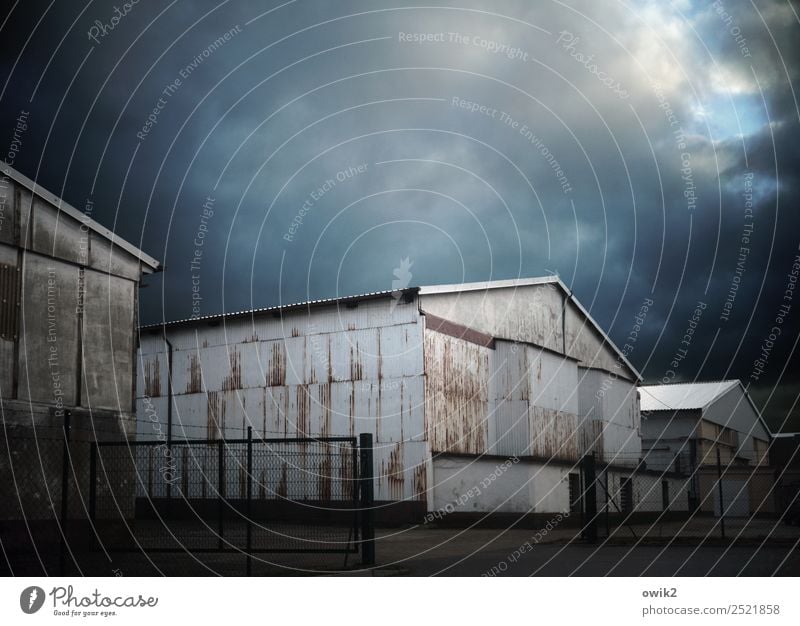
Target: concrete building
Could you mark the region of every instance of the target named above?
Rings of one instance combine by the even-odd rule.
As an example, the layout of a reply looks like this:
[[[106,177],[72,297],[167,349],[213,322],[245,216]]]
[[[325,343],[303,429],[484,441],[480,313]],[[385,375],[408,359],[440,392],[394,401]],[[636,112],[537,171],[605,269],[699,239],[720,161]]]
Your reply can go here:
[[[556,276],[405,289],[178,321],[142,329],[137,398],[140,441],[160,437],[209,439],[242,437],[248,425],[265,437],[345,436],[372,433],[375,441],[376,493],[380,515],[414,519],[433,511],[532,513],[566,512],[573,508],[581,488],[577,464],[583,453],[594,452],[610,476],[615,495],[630,478],[641,458],[637,371]],[[279,492],[278,477],[264,477],[259,489],[266,494]],[[647,506],[650,488],[631,492],[630,502]],[[149,466],[150,488],[159,492],[158,473]],[[324,466],[303,469],[324,478]],[[659,488],[656,507],[661,511],[662,495]],[[236,499],[236,484],[228,495]],[[194,461],[177,458],[178,465]]]
[[[0,520],[53,518],[54,504],[59,499],[62,470],[62,429],[67,413],[71,420],[70,437],[75,444],[95,439],[117,439],[135,435],[135,386],[138,314],[138,288],[142,275],[160,270],[158,262],[91,219],[91,201],[81,212],[5,164],[0,164],[0,407],[4,426],[0,435]],[[84,445],[71,468],[75,474],[86,471],[88,448]],[[80,499],[72,497],[70,506],[80,507]]]
[[[659,470],[668,470],[687,475],[693,506],[703,511],[720,513],[717,487],[717,452],[723,469],[723,503],[728,515],[742,516],[757,512],[774,512],[773,484],[768,455],[771,438],[770,432],[741,382],[737,379],[716,382],[682,383],[640,387],[642,418],[642,443],[647,467]]]

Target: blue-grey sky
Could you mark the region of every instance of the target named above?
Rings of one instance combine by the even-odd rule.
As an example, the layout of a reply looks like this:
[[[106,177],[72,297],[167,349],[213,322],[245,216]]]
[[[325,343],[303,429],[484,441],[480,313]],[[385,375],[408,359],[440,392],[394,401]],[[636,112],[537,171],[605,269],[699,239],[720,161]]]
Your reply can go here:
[[[169,1],[131,2],[3,2],[0,68],[1,153],[13,145],[14,166],[81,209],[92,199],[93,217],[165,263],[164,274],[149,278],[141,297],[143,323],[390,288],[405,258],[412,284],[485,280],[558,273],[615,340],[623,344],[645,299],[654,301],[630,358],[653,383],[666,375],[699,302],[705,307],[675,379],[742,378],[776,429],[790,413],[799,391],[797,345],[800,300],[784,299],[800,244],[798,209],[798,10],[786,1],[731,2],[474,2]],[[762,358],[777,316],[782,330]]]

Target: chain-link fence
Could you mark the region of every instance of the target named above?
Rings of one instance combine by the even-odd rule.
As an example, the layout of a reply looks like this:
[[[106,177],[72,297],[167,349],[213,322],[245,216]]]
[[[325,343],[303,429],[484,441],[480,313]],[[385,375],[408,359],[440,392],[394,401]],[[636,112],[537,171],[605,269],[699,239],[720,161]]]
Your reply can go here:
[[[183,575],[205,569],[200,554],[227,554],[237,556],[249,575],[255,554],[361,554],[361,563],[374,562],[372,515],[372,447],[369,435],[357,438],[269,439],[252,436],[235,440],[119,441],[71,441],[69,427],[60,432],[28,433],[24,436],[5,436],[4,480],[0,482],[0,540],[9,574],[113,573],[110,563],[132,562],[124,554],[143,557],[140,561],[151,564],[163,553],[185,558]],[[146,568],[136,573],[154,573]]]
[[[765,466],[735,465],[722,466],[706,465],[682,473],[647,469],[642,463],[612,464],[597,461],[588,455],[581,462],[581,496],[578,505],[582,520],[582,536],[590,541],[671,541],[720,539],[724,540],[780,538],[784,529],[778,514],[781,508],[773,470]]]

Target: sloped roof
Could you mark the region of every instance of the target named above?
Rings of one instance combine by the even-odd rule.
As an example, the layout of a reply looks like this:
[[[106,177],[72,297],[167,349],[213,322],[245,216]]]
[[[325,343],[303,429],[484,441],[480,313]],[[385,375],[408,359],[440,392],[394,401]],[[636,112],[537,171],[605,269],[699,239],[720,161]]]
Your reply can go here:
[[[506,288],[518,288],[528,286],[544,284],[552,284],[558,286],[572,303],[586,319],[590,327],[594,329],[620,360],[638,380],[642,380],[641,374],[632,364],[578,300],[564,282],[556,275],[524,278],[444,285],[422,286],[418,289],[421,295],[462,292]]]
[[[79,210],[37,183],[31,180],[11,166],[0,160],[0,172],[29,190],[81,224],[104,238],[117,247],[132,255],[153,271],[159,271],[161,266],[159,262],[113,232],[87,216],[84,212]]]
[[[466,283],[409,287],[398,291],[413,293],[424,295],[507,288],[516,288],[544,284],[553,284],[559,287],[586,319],[590,327],[596,331],[638,380],[643,380],[641,375],[576,298],[571,291],[558,276],[550,276],[534,277]],[[230,319],[262,313],[277,313],[281,311],[321,305],[327,305],[364,299],[397,295],[397,291],[387,290],[362,294],[306,301],[220,314],[215,314],[198,317],[145,325],[141,328],[152,328],[190,323],[200,321],[209,321],[223,319]]]
[[[654,411],[697,410],[705,408],[739,384],[739,380],[727,380],[723,381],[667,384],[663,385],[646,385],[640,387],[640,406],[642,411]]]

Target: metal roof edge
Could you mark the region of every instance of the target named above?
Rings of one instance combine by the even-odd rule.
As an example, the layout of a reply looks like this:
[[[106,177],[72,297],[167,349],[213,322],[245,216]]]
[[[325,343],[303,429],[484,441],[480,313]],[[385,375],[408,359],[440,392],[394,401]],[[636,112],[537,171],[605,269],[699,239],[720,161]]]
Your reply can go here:
[[[84,213],[40,185],[33,181],[4,161],[0,161],[0,172],[28,189],[32,194],[37,195],[68,215],[105,238],[115,246],[121,248],[148,266],[155,272],[161,268],[161,263],[121,237],[89,217]]]
[[[251,315],[288,311],[311,307],[330,305],[344,302],[387,297],[399,292],[405,293],[409,292],[416,293],[419,288],[413,287],[400,290],[386,290],[348,296],[344,296],[298,302],[224,313],[219,313],[148,324],[138,326],[140,330],[149,330],[186,324],[215,321],[232,318],[236,319]]]
[[[764,419],[759,409],[758,409],[750,396],[748,389],[744,385],[740,379],[736,379],[739,387],[741,389],[752,408],[755,412],[758,418],[765,430],[767,434],[770,438],[776,438],[776,433],[773,433]]]
[[[588,320],[603,339],[617,354],[617,355],[635,376],[638,382],[643,381],[643,376],[632,364],[605,332],[602,328],[574,295],[567,285],[556,275],[553,281],[561,287],[568,296],[570,300]]]
[[[741,385],[741,381],[738,379],[727,379],[720,381],[710,381],[706,383],[702,383],[700,384],[731,383],[729,387],[720,392],[703,406],[701,407],[701,411],[705,412],[710,406],[732,391],[733,389],[737,388],[737,385]],[[693,385],[697,383],[689,383]],[[758,416],[758,411],[756,411],[756,412]]]
[[[468,283],[454,284],[428,285],[420,286],[419,291],[420,295],[429,295],[445,293],[453,293],[471,291],[481,291],[491,289],[508,288],[529,286],[541,284],[555,283],[558,279],[556,276],[544,276],[542,277],[537,277],[483,281]]]

